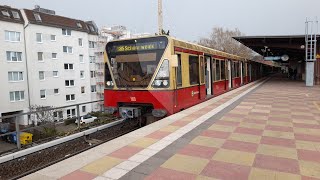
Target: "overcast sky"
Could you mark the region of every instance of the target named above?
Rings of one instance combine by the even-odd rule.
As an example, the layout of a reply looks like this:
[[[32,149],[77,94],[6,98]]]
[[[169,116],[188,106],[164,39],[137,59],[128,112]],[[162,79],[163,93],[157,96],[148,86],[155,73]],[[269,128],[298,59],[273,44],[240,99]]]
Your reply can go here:
[[[320,16],[320,0],[163,0],[164,20],[164,29],[169,30],[171,35],[181,39],[192,41],[197,40],[201,37],[208,36],[213,27],[238,28],[247,35],[281,35],[304,34],[304,28],[306,17],[313,17]],[[135,33],[140,33],[147,32],[152,34],[157,32],[157,0],[57,0],[0,0],[0,5],[9,5],[13,7],[31,9],[37,4],[44,8],[55,10],[58,15],[70,17],[83,20],[94,20],[98,27],[116,25],[124,25]]]

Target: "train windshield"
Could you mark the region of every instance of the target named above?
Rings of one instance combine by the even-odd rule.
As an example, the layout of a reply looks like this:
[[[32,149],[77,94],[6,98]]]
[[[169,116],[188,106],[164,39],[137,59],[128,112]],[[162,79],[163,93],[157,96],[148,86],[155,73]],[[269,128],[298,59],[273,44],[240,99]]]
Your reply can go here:
[[[127,88],[131,87],[138,88],[146,88],[149,84],[153,76],[161,58],[166,48],[169,40],[165,37],[154,37],[152,38],[146,38],[140,39],[111,42],[107,44],[106,50],[111,68],[110,68],[117,85],[120,88]]]

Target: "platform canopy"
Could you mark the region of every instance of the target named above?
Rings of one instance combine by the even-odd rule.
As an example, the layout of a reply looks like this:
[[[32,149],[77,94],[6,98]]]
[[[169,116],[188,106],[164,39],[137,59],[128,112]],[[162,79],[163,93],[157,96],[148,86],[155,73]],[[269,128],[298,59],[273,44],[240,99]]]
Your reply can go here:
[[[289,56],[289,60],[296,60],[300,61],[305,59],[305,35],[287,35],[285,36],[249,36],[233,37],[234,39],[243,44],[257,53],[265,57],[281,57],[285,55]]]

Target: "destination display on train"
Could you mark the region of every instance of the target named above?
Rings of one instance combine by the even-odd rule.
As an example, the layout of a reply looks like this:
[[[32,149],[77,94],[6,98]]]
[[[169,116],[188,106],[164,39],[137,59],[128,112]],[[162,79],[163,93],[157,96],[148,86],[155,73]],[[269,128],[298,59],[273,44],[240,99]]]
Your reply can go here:
[[[161,49],[165,49],[166,45],[167,44],[163,41],[158,41],[160,42],[155,42],[139,43],[123,45],[114,46],[112,50],[112,51],[116,53],[125,52],[140,51],[157,50]]]

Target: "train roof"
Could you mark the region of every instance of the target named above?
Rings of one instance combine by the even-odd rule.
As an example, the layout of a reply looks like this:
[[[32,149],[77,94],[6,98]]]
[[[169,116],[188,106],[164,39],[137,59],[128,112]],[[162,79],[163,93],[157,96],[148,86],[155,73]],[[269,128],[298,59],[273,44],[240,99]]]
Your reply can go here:
[[[166,37],[173,42],[174,46],[193,50],[203,52],[206,54],[217,56],[221,56],[219,57],[235,60],[246,60],[245,58],[235,55],[231,54],[221,51],[210,48],[197,44],[181,40],[175,38],[170,36],[164,35],[158,35],[154,36],[148,36],[136,38],[123,39],[119,40],[114,40],[115,42],[117,41],[130,40],[139,39],[143,39],[162,36],[162,37]]]

